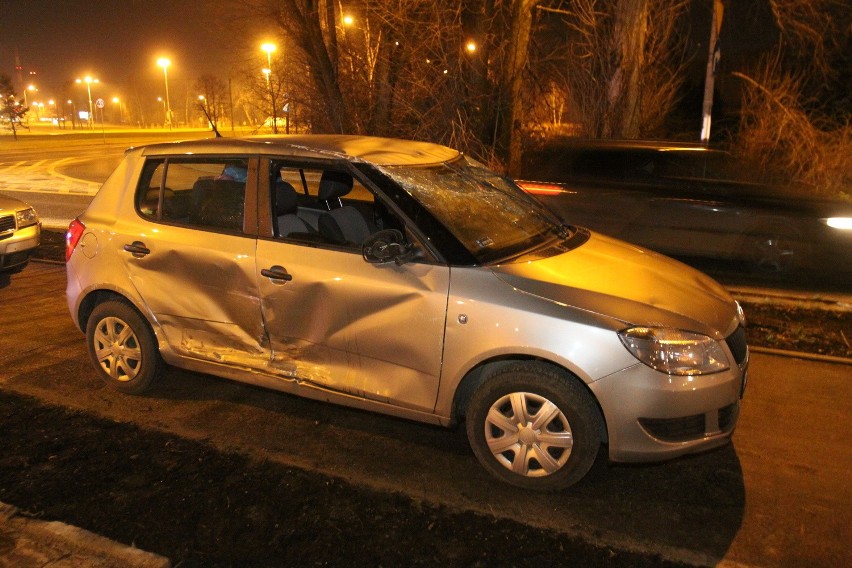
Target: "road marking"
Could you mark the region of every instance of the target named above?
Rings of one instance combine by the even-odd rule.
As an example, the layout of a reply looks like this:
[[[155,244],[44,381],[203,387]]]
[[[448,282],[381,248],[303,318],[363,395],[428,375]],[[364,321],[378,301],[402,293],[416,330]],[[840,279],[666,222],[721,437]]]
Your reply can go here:
[[[86,161],[73,158],[64,158],[54,161],[44,159],[31,162],[25,161],[17,162],[11,165],[0,164],[0,190],[36,193],[86,195],[95,195],[100,187],[100,183],[70,177],[58,172],[55,168],[77,161]]]

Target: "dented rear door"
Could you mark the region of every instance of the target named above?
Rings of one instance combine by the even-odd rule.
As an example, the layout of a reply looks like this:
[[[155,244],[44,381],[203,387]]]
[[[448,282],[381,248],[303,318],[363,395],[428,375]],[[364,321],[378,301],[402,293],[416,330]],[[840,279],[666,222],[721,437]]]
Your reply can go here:
[[[262,321],[254,255],[256,242],[253,225],[257,209],[252,206],[256,175],[251,173],[243,180],[218,179],[226,167],[238,161],[256,167],[256,161],[246,157],[215,158],[175,157],[148,160],[141,177],[136,200],[137,220],[124,226],[119,222],[114,238],[133,285],[163,332],[172,352],[177,355],[243,367],[264,368],[270,356]]]

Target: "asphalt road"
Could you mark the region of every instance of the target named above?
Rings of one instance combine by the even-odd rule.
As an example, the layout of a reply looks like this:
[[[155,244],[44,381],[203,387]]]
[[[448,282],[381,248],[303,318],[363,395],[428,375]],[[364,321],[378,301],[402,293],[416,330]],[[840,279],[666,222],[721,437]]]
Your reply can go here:
[[[514,520],[534,528],[580,537],[600,546],[658,554],[667,559],[705,565],[727,563],[760,566],[852,566],[852,484],[849,477],[852,470],[852,379],[848,366],[753,354],[741,418],[731,446],[665,464],[633,466],[596,465],[589,477],[572,489],[556,495],[530,494],[492,480],[479,468],[461,433],[319,403],[173,369],[150,397],[124,397],[104,388],[88,364],[83,335],[73,327],[64,302],[65,275],[60,265],[31,264],[23,273],[0,279],[0,390],[32,396],[45,403],[189,439],[206,441],[218,448],[341,479],[382,492],[396,492],[422,502]]]

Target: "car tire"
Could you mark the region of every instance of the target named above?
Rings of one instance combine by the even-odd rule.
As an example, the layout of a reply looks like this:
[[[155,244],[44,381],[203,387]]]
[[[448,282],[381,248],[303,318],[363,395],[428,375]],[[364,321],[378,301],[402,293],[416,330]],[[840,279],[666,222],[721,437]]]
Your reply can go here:
[[[88,319],[86,331],[89,356],[103,381],[122,393],[138,395],[147,391],[158,377],[162,368],[162,362],[155,337],[146,320],[132,307],[124,301],[110,300],[96,306]]]
[[[516,486],[534,490],[553,491],[571,486],[584,477],[594,463],[601,444],[602,418],[595,401],[580,381],[566,372],[546,363],[536,362],[521,362],[502,367],[489,376],[472,395],[466,414],[466,431],[472,450],[485,469],[498,478]]]

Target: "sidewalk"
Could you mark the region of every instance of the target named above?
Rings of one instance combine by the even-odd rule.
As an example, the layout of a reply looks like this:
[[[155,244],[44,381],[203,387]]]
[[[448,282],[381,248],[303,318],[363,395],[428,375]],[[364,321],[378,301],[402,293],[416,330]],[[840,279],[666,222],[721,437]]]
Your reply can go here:
[[[20,515],[16,508],[0,502],[0,568],[41,568],[48,565],[54,568],[169,568],[172,564],[166,558],[109,540],[103,537],[64,523],[37,520]]]

